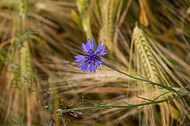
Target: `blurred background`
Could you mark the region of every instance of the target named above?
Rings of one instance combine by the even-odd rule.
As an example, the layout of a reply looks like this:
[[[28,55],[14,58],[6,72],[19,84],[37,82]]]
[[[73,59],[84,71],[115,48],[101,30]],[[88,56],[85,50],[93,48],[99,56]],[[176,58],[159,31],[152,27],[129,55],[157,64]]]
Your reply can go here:
[[[84,0],[0,0],[0,126],[46,126],[50,125],[63,126],[149,126],[177,126],[181,125],[186,126],[190,125],[189,107],[190,97],[186,96],[161,103],[152,105],[121,109],[116,108],[110,109],[92,109],[68,112],[61,115],[56,114],[56,109],[68,109],[91,106],[94,105],[84,99],[86,99],[107,105],[126,105],[125,101],[130,104],[139,104],[147,101],[140,98],[162,100],[176,95],[166,90],[150,84],[127,77],[103,65],[98,67],[96,73],[82,73],[75,62],[74,56],[82,53],[82,43],[86,43],[88,38],[94,39],[97,46],[101,40],[107,48],[107,56],[101,57],[102,61],[112,66],[117,69],[136,77],[140,75],[148,80],[168,86],[172,86],[177,90],[185,87],[190,84],[190,0]],[[185,91],[190,89],[182,89]]]

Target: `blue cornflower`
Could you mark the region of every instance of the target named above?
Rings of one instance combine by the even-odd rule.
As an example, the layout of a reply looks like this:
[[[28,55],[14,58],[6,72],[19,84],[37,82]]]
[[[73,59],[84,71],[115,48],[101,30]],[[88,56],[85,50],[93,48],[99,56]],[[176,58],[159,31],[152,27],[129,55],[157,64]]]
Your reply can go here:
[[[102,46],[101,47],[102,41],[100,41],[99,45],[96,50],[94,50],[95,48],[94,39],[91,41],[89,38],[88,41],[86,44],[82,43],[82,45],[83,51],[87,54],[83,55],[79,55],[75,56],[76,60],[74,61],[79,63],[77,64],[81,66],[77,67],[82,69],[80,70],[83,70],[84,73],[87,69],[87,72],[90,68],[90,72],[94,71],[94,73],[98,65],[99,66],[100,64],[104,64],[105,63],[99,60],[101,60],[99,56],[103,56],[108,53],[105,52],[106,47],[105,49],[104,47],[105,47],[104,45]],[[89,64],[89,68],[88,66]],[[83,65],[80,65],[81,64]]]

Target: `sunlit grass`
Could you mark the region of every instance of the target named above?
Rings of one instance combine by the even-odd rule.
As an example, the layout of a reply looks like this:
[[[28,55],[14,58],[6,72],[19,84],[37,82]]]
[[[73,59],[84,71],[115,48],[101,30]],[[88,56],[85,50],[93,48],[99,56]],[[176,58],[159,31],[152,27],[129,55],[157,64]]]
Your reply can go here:
[[[0,100],[0,124],[9,125],[16,125],[20,124],[25,125],[83,125],[88,124],[93,125],[136,125],[151,126],[190,125],[189,106],[189,94],[179,98],[169,99],[178,96],[175,91],[182,89],[180,93],[187,93],[189,88],[183,88],[189,85],[190,81],[190,24],[190,2],[187,0],[179,0],[172,2],[169,0],[164,1],[136,0],[72,0],[1,0],[0,3]],[[81,48],[81,43],[85,43],[88,38],[94,38],[97,46],[100,39],[107,48],[107,55],[101,60],[114,68],[113,70],[103,65],[99,67],[95,73],[82,73],[74,61],[74,56],[82,53]],[[133,108],[122,108],[114,107],[111,109],[104,109],[113,106],[127,106],[126,103],[134,105],[149,102],[145,99],[153,100],[154,99],[158,100],[171,99],[160,103],[152,103],[146,106],[140,105]],[[144,82],[129,77],[144,78],[164,86],[148,84]],[[60,116],[55,113],[58,108],[68,111]],[[94,107],[99,109],[90,109],[76,110],[83,107]],[[121,72],[125,73],[130,76],[124,76]],[[173,92],[166,86],[173,88]]]

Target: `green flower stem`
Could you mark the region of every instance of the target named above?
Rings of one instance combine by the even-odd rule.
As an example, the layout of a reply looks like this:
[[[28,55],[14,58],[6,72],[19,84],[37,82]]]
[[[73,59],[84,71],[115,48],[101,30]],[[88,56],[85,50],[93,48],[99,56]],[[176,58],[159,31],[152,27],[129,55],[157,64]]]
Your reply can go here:
[[[118,72],[131,78],[142,81],[147,82],[149,82],[146,84],[150,84],[159,86],[168,90],[175,93],[179,94],[179,91],[177,91],[171,87],[166,86],[161,84],[155,83],[149,80],[143,78],[139,78],[135,77],[123,72],[118,70],[107,64],[103,64],[106,66],[112,69],[113,70]]]
[[[84,110],[84,109],[95,109],[95,108],[100,108],[100,107],[97,106],[94,106],[94,107],[83,107],[83,108],[66,109],[66,110],[62,110],[61,113],[71,112],[69,111]],[[101,108],[102,108],[102,107]]]
[[[100,103],[95,104],[93,104],[97,106],[89,107],[78,108],[70,109],[62,110],[61,113],[65,113],[70,111],[81,110],[88,109],[103,108],[107,109],[116,108],[129,108],[141,106],[153,104],[156,104],[164,102],[170,100],[177,98],[179,98],[186,95],[190,94],[190,92],[184,92],[186,93],[182,93],[179,95],[172,97],[162,100],[156,101],[153,100],[149,102],[139,104],[133,105],[129,104],[131,105],[125,106],[118,106],[106,105],[98,104]]]
[[[177,91],[170,87],[160,84],[155,83],[144,78],[140,76],[142,78],[138,78],[125,73],[118,70],[112,67],[107,64],[103,64],[106,66],[114,70],[115,71],[116,71],[129,77],[134,79],[146,82],[148,82],[148,84],[151,84],[159,86],[168,90],[169,90],[169,91],[162,94],[155,98],[156,99],[151,100],[143,98],[139,98],[149,101],[144,103],[133,105],[134,104],[129,104],[124,101],[127,105],[128,106],[123,106],[109,105],[105,105],[95,102],[89,100],[85,100],[93,104],[95,106],[89,107],[76,108],[63,110],[61,108],[61,114],[72,111],[88,109],[105,108],[105,109],[120,108],[129,108],[141,106],[153,104],[156,104],[171,100],[173,99],[182,97],[187,95],[190,94],[190,92],[181,93],[180,90]],[[170,92],[170,91],[174,92],[179,95],[175,96],[165,99],[156,101],[154,101],[163,95]]]
[[[172,97],[162,100],[156,101],[152,100],[151,102],[148,102],[140,104],[133,105],[125,106],[111,106],[109,107],[116,108],[126,108],[135,107],[147,105],[152,104],[162,103],[163,102],[177,98],[190,94],[190,92],[187,92],[183,93],[179,95]]]

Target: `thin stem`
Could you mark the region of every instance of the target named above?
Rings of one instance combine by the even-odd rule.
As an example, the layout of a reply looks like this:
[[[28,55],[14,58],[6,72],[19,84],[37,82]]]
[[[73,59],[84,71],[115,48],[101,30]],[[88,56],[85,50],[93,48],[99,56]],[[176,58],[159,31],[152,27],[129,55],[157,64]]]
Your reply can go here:
[[[162,100],[156,101],[153,100],[149,102],[138,104],[134,105],[130,104],[127,106],[116,106],[108,105],[104,105],[97,103],[96,106],[92,107],[88,107],[78,108],[70,109],[62,110],[61,113],[65,113],[70,111],[81,110],[87,109],[102,108],[110,109],[113,108],[130,108],[135,107],[148,105],[152,104],[156,104],[164,102],[170,100],[177,98],[179,98],[186,95],[190,94],[190,92],[187,92],[183,93],[179,95],[172,97]]]
[[[131,78],[142,81],[147,82],[150,84],[156,85],[166,89],[173,92],[177,93],[178,95],[176,96],[161,100],[157,101],[155,101],[156,99],[165,94],[169,92],[166,92],[160,95],[153,100],[146,99],[144,100],[148,100],[149,101],[144,103],[133,105],[134,104],[129,104],[125,102],[123,102],[127,104],[127,106],[121,106],[103,105],[96,102],[95,102],[88,100],[87,101],[91,102],[91,103],[96,106],[89,107],[77,108],[71,109],[61,110],[61,113],[65,113],[70,111],[81,110],[87,109],[102,108],[108,109],[115,108],[129,108],[141,106],[153,104],[156,104],[164,102],[170,100],[177,98],[179,98],[186,95],[190,94],[190,92],[180,93],[179,95],[179,92],[170,87],[162,85],[163,84],[158,84],[143,78],[144,77],[139,76],[142,78],[138,78],[125,73],[118,70],[112,67],[107,64],[103,64],[106,66],[114,70]],[[145,98],[141,98],[143,99]]]
[[[159,86],[168,90],[176,93],[178,94],[180,93],[171,87],[166,86],[162,84],[155,83],[149,80],[143,78],[139,78],[135,77],[123,72],[118,70],[107,64],[103,64],[106,66],[112,69],[113,70],[118,72],[131,78],[142,81],[147,82],[149,82],[146,84],[150,84]]]
[[[101,107],[95,106],[93,107],[86,107],[80,108],[68,109],[61,111],[62,113],[66,113],[67,112],[79,110],[90,109],[99,108],[103,108]]]

